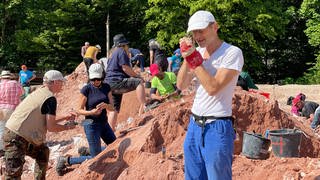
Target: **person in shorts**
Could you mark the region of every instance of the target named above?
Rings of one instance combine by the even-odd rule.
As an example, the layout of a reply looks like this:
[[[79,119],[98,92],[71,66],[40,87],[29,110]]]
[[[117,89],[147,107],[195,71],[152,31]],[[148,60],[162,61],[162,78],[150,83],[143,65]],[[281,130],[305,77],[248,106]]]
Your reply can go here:
[[[111,127],[115,131],[116,124],[117,120],[117,116],[120,110],[122,98],[123,94],[132,91],[136,90],[137,96],[139,101],[141,105],[139,111],[139,115],[143,112],[145,108],[146,100],[145,92],[144,81],[140,75],[134,72],[130,64],[130,60],[128,56],[129,52],[129,45],[128,47],[129,42],[123,34],[116,34],[113,39],[115,48],[109,60],[108,61],[108,65],[106,69],[106,75],[104,81],[110,85],[112,92],[113,101],[115,109],[115,111],[109,113],[108,117]]]

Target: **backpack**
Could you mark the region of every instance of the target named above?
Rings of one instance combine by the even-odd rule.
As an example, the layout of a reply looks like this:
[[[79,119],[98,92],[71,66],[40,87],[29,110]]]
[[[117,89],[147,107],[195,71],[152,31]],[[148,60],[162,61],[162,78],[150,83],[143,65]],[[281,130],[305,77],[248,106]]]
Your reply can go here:
[[[248,91],[249,90],[246,80],[240,76],[238,78],[237,84],[235,85],[239,86],[244,90]]]
[[[292,105],[292,102],[294,98],[295,97],[292,96],[288,97],[286,104],[288,105]]]

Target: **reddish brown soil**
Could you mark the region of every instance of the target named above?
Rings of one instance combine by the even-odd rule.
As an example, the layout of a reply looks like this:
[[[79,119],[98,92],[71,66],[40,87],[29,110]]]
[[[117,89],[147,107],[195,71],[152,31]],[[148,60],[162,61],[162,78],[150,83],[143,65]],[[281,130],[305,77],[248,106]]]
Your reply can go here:
[[[77,147],[87,143],[81,126],[71,131],[56,133],[48,133],[48,142],[51,147],[55,145],[60,147],[51,152],[50,166],[47,172],[47,179],[66,179],[70,180],[91,179],[184,179],[183,164],[183,144],[194,93],[186,91],[182,99],[175,102],[167,102],[155,109],[147,112],[140,117],[137,115],[138,105],[135,92],[125,94],[123,99],[122,106],[118,121],[117,140],[96,157],[79,165],[69,167],[69,172],[59,178],[55,172],[54,168],[57,155],[77,155]],[[309,127],[309,123],[302,118],[296,118],[290,115],[288,108],[283,102],[278,103],[274,89],[262,85],[261,89],[271,93],[271,97],[269,101],[263,96],[243,91],[237,90],[233,98],[233,114],[236,120],[236,127],[240,137],[235,143],[235,152],[233,164],[233,179],[287,179],[320,179],[320,163],[319,156],[320,144],[318,138]],[[250,132],[254,131],[262,134],[268,129],[273,130],[282,128],[298,128],[304,132],[300,149],[300,158],[279,158],[272,154],[265,160],[253,160],[241,155],[242,147],[243,131]],[[62,92],[58,96],[58,114],[64,113],[77,106],[77,101],[82,84],[86,79],[82,63],[73,73],[68,76],[68,81]],[[118,135],[120,130],[139,125],[141,127],[123,136]],[[23,177],[32,177],[32,172],[27,170]],[[289,94],[284,94],[281,101],[297,93]],[[162,156],[161,149],[164,145],[166,149],[165,157]],[[134,120],[130,123],[126,122],[129,116]],[[80,141],[74,142],[75,136],[79,137]],[[28,166],[33,162],[27,162]]]

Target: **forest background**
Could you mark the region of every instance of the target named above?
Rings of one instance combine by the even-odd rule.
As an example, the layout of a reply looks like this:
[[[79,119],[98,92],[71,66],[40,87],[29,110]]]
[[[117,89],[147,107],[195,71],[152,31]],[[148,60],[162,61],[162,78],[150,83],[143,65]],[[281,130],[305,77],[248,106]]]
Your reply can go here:
[[[131,47],[141,49],[148,60],[148,39],[156,39],[162,46],[169,57],[178,46],[179,38],[186,34],[188,19],[194,12],[201,9],[211,11],[220,25],[219,36],[225,41],[241,48],[244,54],[245,62],[244,70],[249,72],[256,83],[265,84],[283,83],[320,84],[320,0],[314,0],[209,0],[77,0],[2,0],[0,7],[0,68],[10,69],[14,72],[19,71],[21,64],[26,64],[38,72],[42,72],[51,69],[58,69],[67,74],[73,71],[82,60],[80,53],[81,46],[87,41],[92,45],[98,44],[102,45],[102,52],[98,54],[98,58],[106,57],[106,42],[113,44],[112,37],[116,34],[123,33],[130,42]],[[109,14],[110,39],[106,40],[106,22]]]

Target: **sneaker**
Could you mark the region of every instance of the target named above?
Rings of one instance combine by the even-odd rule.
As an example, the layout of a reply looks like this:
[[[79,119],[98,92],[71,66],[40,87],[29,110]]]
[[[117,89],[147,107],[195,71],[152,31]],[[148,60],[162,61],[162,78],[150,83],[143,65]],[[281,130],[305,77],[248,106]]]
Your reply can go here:
[[[59,176],[63,176],[65,172],[67,164],[68,164],[68,157],[60,156],[59,156],[57,160],[56,168],[55,168],[57,173]]]
[[[78,152],[79,156],[89,156],[90,154],[89,148],[84,146],[83,146],[79,148],[78,147]]]

